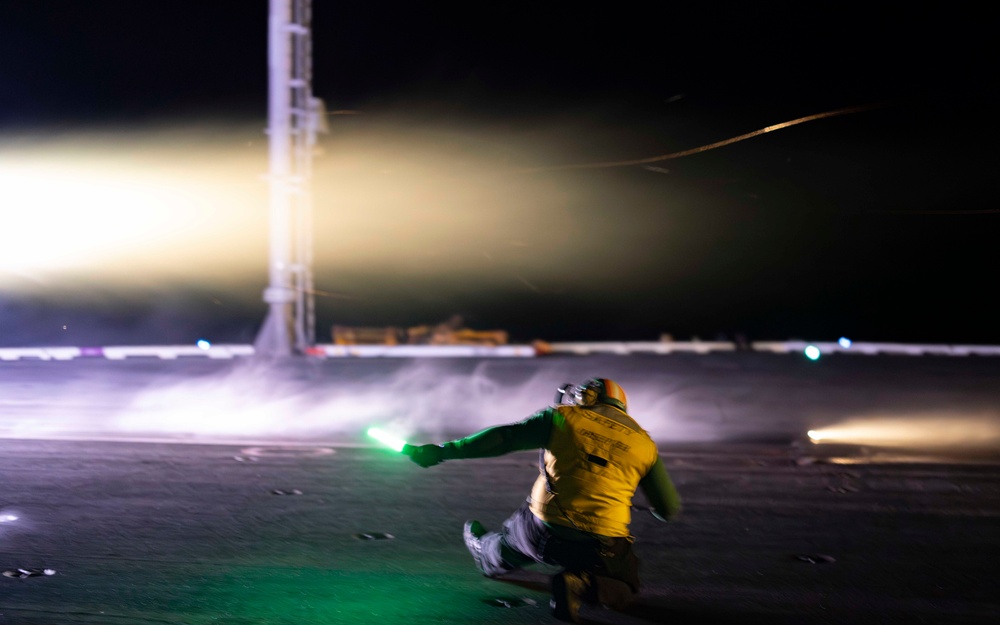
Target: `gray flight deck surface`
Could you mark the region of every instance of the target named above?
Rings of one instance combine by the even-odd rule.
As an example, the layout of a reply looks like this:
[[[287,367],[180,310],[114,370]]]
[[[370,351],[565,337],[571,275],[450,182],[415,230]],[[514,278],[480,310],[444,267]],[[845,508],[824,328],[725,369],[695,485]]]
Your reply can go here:
[[[319,360],[272,368],[236,360],[0,362],[0,524],[0,585],[0,623],[192,624],[429,623],[555,623],[548,611],[547,569],[540,566],[498,582],[478,575],[461,541],[461,523],[474,517],[493,529],[524,499],[537,471],[537,453],[523,452],[499,458],[451,462],[426,470],[364,439],[364,427],[377,421],[421,443],[520,418],[551,401],[555,385],[596,375],[616,378],[629,393],[633,413],[652,433],[686,506],[679,520],[665,525],[638,509],[632,523],[645,586],[637,604],[626,614],[587,608],[583,617],[594,623],[997,623],[1000,615],[996,586],[1000,549],[1000,456],[995,437],[1000,414],[1000,358],[837,356],[813,363],[791,355],[737,353],[712,355],[554,357],[533,359]],[[951,436],[941,422],[957,422],[970,437],[946,450],[911,449],[903,454],[870,447],[810,445],[804,432],[853,419],[901,423]],[[180,412],[208,405],[216,416],[186,422]],[[418,420],[399,416],[409,407]]]

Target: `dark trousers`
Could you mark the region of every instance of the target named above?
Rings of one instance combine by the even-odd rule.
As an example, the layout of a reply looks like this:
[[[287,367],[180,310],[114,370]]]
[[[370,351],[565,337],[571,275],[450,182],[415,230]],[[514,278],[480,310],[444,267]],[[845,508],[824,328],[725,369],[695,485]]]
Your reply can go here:
[[[481,539],[484,574],[491,576],[499,576],[534,562],[563,567],[568,572],[580,574],[588,581],[588,594],[583,598],[590,603],[598,603],[616,608],[624,607],[639,590],[638,561],[629,538],[598,536],[572,530],[557,533],[530,511],[528,502],[524,502],[504,523],[501,532],[487,532]]]

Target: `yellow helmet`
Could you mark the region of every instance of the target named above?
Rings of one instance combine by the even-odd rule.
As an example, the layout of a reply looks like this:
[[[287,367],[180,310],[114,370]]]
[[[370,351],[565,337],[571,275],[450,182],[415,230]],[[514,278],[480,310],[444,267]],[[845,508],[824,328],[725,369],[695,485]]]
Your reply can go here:
[[[612,380],[605,378],[592,378],[574,389],[575,404],[583,406],[592,406],[599,403],[607,404],[627,412],[627,397],[622,387]]]

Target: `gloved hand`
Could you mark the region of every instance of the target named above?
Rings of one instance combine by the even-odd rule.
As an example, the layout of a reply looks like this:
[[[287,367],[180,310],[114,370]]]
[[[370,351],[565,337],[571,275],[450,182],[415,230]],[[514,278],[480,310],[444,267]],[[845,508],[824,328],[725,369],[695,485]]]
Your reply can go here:
[[[417,446],[406,444],[400,452],[410,457],[412,461],[424,468],[427,468],[443,462],[443,447],[433,444],[428,444]]]

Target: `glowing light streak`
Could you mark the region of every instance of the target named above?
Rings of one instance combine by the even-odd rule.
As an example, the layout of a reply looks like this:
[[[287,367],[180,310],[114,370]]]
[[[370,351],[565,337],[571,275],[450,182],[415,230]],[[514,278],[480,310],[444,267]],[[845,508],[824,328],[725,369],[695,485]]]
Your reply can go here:
[[[256,284],[267,249],[267,192],[261,174],[266,168],[265,154],[246,138],[260,135],[259,126],[243,127],[193,122],[189,124],[137,128],[126,131],[29,138],[0,145],[0,286],[26,289],[71,284],[93,295],[92,285],[124,286],[206,282],[214,286]],[[471,150],[465,145],[473,136],[465,129],[444,131],[459,134],[461,141],[443,140],[437,132],[403,132],[397,121],[373,122],[370,128],[344,139],[347,143],[316,163],[317,232],[351,232],[350,238],[315,250],[315,266],[353,267],[363,272],[382,271],[437,278],[445,275],[481,284],[484,273],[483,263],[469,261],[489,253],[490,269],[510,273],[509,260],[534,269],[523,277],[541,289],[570,267],[576,269],[585,253],[552,254],[552,232],[562,230],[569,214],[565,206],[590,195],[590,189],[528,180],[518,186],[518,202],[511,203],[507,186],[483,184],[484,176],[494,176],[499,164],[493,151]],[[335,289],[310,289],[315,295],[348,300],[369,298],[370,280],[351,280]],[[343,211],[321,210],[332,192]],[[494,143],[488,133],[475,136],[475,146]],[[528,154],[535,147],[527,142],[512,149]],[[385,154],[393,154],[390,168]]]
[[[995,449],[1000,448],[1000,419],[995,415],[972,416],[967,415],[940,416],[894,417],[855,419],[828,427],[809,430],[807,435],[814,444],[847,444],[870,445],[882,447],[924,449],[949,447]]]
[[[837,116],[866,111],[885,106],[876,104],[844,108],[811,115],[776,124],[754,131],[692,149],[651,157],[630,160],[572,164],[533,168],[520,170],[516,173],[532,173],[548,171],[557,171],[622,167],[647,164],[684,157],[729,145],[768,133],[811,121]]]
[[[406,444],[404,440],[387,433],[377,427],[372,427],[367,430],[367,434],[395,451],[400,452]]]
[[[5,226],[0,237],[0,264],[9,271],[22,272],[77,266],[129,255],[141,255],[170,237],[200,237],[199,229],[210,209],[191,193],[170,185],[167,178],[138,172],[134,169],[101,169],[94,164],[76,163],[71,166],[57,162],[44,167],[31,163],[21,164],[9,161],[0,163],[0,187],[3,191],[3,204],[0,210]]]

